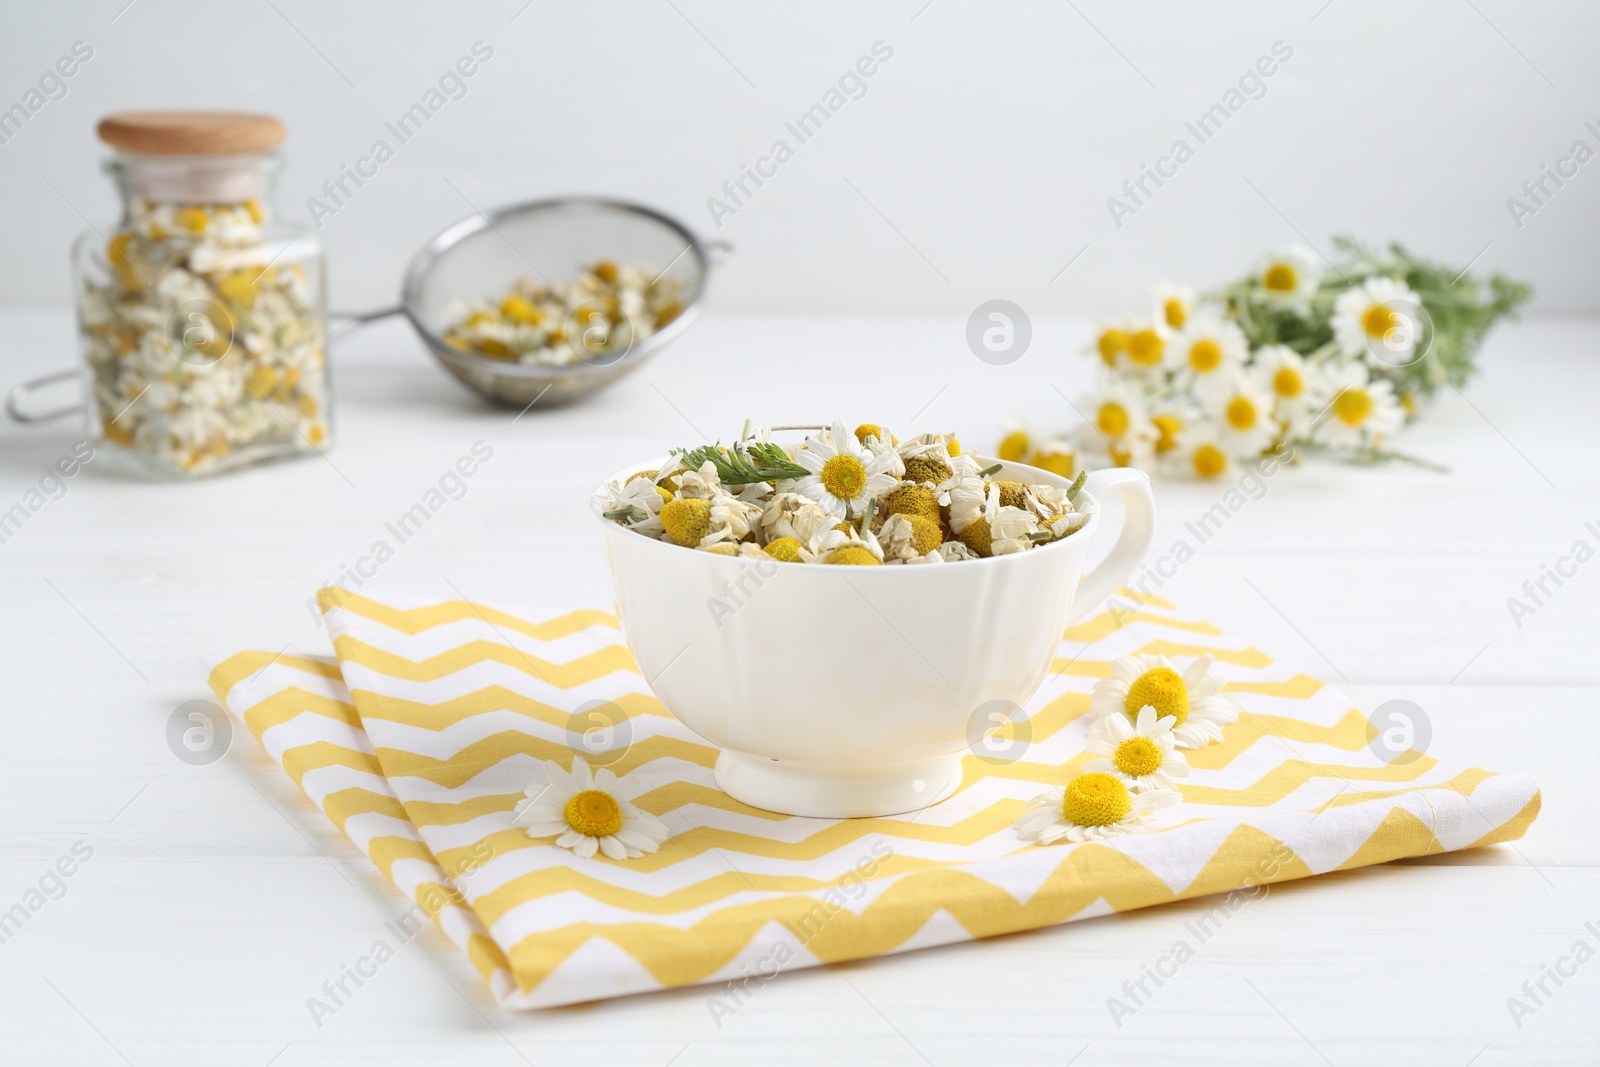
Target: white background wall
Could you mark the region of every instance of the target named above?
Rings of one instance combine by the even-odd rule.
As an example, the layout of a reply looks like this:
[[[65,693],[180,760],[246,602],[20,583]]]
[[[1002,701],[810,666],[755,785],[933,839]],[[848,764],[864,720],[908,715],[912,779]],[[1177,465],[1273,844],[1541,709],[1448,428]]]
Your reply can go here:
[[[1212,3],[909,0],[778,5],[711,0],[640,0],[588,5],[552,0],[436,4],[146,0],[45,5],[7,0],[0,42],[0,108],[11,106],[76,39],[89,42],[95,55],[0,153],[0,203],[6,204],[0,303],[66,304],[68,243],[89,217],[103,224],[114,208],[92,127],[104,112],[133,107],[222,106],[273,111],[291,127],[280,208],[306,219],[306,200],[481,38],[495,54],[454,100],[326,225],[335,305],[358,308],[393,301],[404,261],[431,233],[471,210],[445,178],[478,207],[568,191],[601,191],[648,201],[711,233],[707,201],[879,39],[894,57],[720,232],[742,255],[717,283],[714,302],[725,309],[962,311],[1001,295],[1036,313],[1143,309],[1147,284],[1165,276],[1207,285],[1246,267],[1258,249],[1304,236],[1323,249],[1331,232],[1400,238],[1442,259],[1505,271],[1536,283],[1541,312],[1600,312],[1600,161],[1591,162],[1537,215],[1515,227],[1505,200],[1582,138],[1600,150],[1600,64],[1600,5],[1578,2],[1318,0]],[[1293,59],[1147,205],[1117,229],[1105,201],[1185,131],[1277,39],[1293,47]]]

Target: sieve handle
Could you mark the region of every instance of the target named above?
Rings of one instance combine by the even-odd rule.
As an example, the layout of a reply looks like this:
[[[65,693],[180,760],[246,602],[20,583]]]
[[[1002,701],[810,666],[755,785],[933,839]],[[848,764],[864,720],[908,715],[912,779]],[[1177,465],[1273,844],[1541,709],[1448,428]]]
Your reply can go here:
[[[66,381],[79,379],[82,373],[75,368],[38,377],[16,385],[7,393],[4,406],[7,414],[13,421],[24,424],[42,423],[82,412],[85,406],[82,400],[69,405],[42,411],[31,411],[24,407],[34,392]]]

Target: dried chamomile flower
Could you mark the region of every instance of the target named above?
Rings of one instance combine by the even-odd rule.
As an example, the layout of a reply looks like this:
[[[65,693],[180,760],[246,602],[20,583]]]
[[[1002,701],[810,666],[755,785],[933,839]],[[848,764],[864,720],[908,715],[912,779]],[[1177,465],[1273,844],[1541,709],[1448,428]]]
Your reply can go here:
[[[817,562],[841,564],[880,564],[884,562],[884,552],[879,540],[870,530],[863,534],[846,525],[843,529],[831,530],[823,536],[813,557]]]
[[[205,474],[260,457],[319,448],[328,442],[328,397],[317,257],[268,238],[263,204],[253,200],[202,204],[131,198],[126,224],[108,239],[99,268],[85,272],[78,299],[95,412],[107,441],[136,454],[164,473]]]
[[[765,546],[765,553],[771,558],[780,562],[799,562],[801,558],[801,543],[795,538],[790,536],[776,538]]]
[[[831,528],[835,521],[834,517],[811,499],[792,492],[783,492],[775,495],[765,503],[760,520],[761,533],[765,537],[775,539],[787,538],[802,544],[808,544],[821,532]]]
[[[547,284],[527,278],[515,280],[503,295],[494,300],[484,299],[455,304],[443,338],[446,344],[459,350],[515,362],[556,366],[611,357],[665,327],[682,313],[680,283],[650,268],[600,261],[576,277]]]
[[[1003,505],[996,510],[993,519],[989,520],[990,555],[997,556],[1023,551],[1033,547],[1029,536],[1039,531],[1038,519],[1021,508]]]
[[[672,494],[655,485],[651,478],[637,473],[620,486],[616,481],[606,483],[601,492],[594,494],[601,507],[604,516],[647,535],[657,536],[664,530],[659,514],[665,503],[672,500]]]
[[[698,546],[710,529],[711,503],[707,499],[695,497],[678,497],[662,505],[660,519],[667,537],[681,546],[690,547]]]
[[[1003,465],[983,467],[948,434],[923,434],[898,443],[880,424],[863,424],[851,433],[838,420],[791,446],[772,441],[769,429],[748,422],[732,446],[708,445],[673,451],[678,465],[667,472],[644,470],[596,495],[605,516],[642,533],[715,554],[771,561],[842,565],[896,565],[959,562],[1029,550],[1056,541],[1083,527],[1092,513],[1092,503],[1074,501],[1082,480],[1069,487],[993,479]]]
[[[936,521],[919,514],[896,513],[889,516],[878,533],[878,537],[886,558],[905,562],[937,552],[944,539]]]
[[[988,487],[980,475],[971,475],[963,478],[948,490],[949,525],[954,533],[961,535],[972,523],[986,518],[985,511],[988,495]],[[996,490],[996,505],[998,508],[998,490]]]
[[[879,514],[885,518],[898,514],[920,515],[937,523],[940,518],[940,507],[936,491],[924,485],[910,482],[903,483],[879,497]]]

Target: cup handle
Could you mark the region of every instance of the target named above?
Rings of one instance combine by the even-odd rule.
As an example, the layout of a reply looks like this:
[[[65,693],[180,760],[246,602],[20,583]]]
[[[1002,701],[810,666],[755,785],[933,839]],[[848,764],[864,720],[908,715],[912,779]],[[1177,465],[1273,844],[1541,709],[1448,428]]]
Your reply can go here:
[[[1104,559],[1084,576],[1077,590],[1068,625],[1076,623],[1107,599],[1128,579],[1143,560],[1153,540],[1155,517],[1155,507],[1148,477],[1143,471],[1127,467],[1101,469],[1088,474],[1084,488],[1098,503],[1103,503],[1107,494],[1114,492],[1122,498],[1125,516],[1118,539]]]

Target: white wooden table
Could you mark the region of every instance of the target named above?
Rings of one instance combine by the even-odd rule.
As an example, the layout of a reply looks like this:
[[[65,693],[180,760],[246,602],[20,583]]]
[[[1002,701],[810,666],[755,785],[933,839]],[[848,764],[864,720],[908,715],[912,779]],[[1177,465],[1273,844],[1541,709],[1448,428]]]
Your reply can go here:
[[[484,407],[444,377],[398,323],[352,338],[336,351],[337,447],[330,455],[193,484],[138,484],[91,465],[0,548],[0,658],[6,678],[0,751],[0,911],[21,900],[78,841],[93,854],[0,947],[0,1062],[22,1064],[636,1063],[996,1063],[1531,1064],[1600,1062],[1600,963],[1586,962],[1517,1027],[1506,1002],[1583,941],[1600,950],[1600,882],[1595,765],[1600,739],[1600,562],[1589,562],[1518,628],[1505,602],[1582,539],[1600,549],[1600,322],[1536,321],[1496,333],[1468,399],[1449,391],[1403,443],[1455,473],[1313,465],[1278,475],[1166,584],[1161,594],[1342,687],[1363,710],[1403,697],[1426,709],[1438,757],[1534,774],[1544,788],[1544,812],[1521,843],[1284,884],[1236,917],[1135,1017],[1115,1026],[1105,1001],[1172,943],[1201,904],[1181,904],[995,940],[783,976],[719,1029],[700,988],[521,1016],[496,1010],[464,963],[433,930],[406,947],[334,1017],[315,1027],[305,1002],[378,938],[404,902],[240,731],[225,759],[199,768],[174,758],[164,733],[176,705],[205,696],[208,664],[239,648],[322,648],[306,598],[355,559],[476,440],[490,443],[494,458],[367,587],[515,602],[609,603],[609,590],[583,496],[598,476],[665,446],[733,432],[746,415],[782,424],[829,418],[956,430],[969,442],[991,444],[1008,413],[1063,426],[1091,368],[1077,353],[1086,323],[1037,321],[1032,351],[1012,367],[987,367],[966,350],[961,319],[736,318],[711,314],[656,363],[587,405],[521,416]],[[0,314],[0,382],[9,383],[75,359],[64,311]],[[80,433],[69,421],[41,428],[0,427],[0,510],[14,504]],[[1163,482],[1158,546],[1171,545],[1217,491]]]

